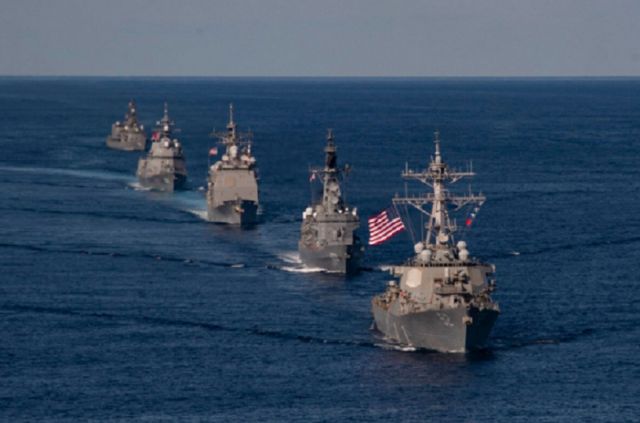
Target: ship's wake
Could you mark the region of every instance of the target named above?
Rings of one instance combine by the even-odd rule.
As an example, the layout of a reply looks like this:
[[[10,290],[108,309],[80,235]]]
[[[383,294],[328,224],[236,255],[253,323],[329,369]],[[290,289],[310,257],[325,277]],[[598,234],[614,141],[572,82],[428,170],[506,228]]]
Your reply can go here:
[[[0,167],[0,171],[9,172],[13,172],[32,173],[42,175],[55,175],[68,176],[85,179],[95,179],[107,181],[134,182],[134,177],[131,175],[118,173],[114,172],[74,169],[38,167],[1,166]]]
[[[293,273],[315,273],[326,272],[326,270],[322,268],[314,267],[308,267],[302,263],[298,252],[292,251],[282,253],[277,256],[285,265],[272,266],[280,270]]]
[[[136,191],[151,191],[151,188],[142,186],[140,183],[136,181],[137,182],[131,182],[127,184],[127,186]]]
[[[22,244],[4,243],[0,242],[0,249],[11,249],[45,253],[58,254],[85,255],[100,257],[107,257],[116,259],[125,258],[140,260],[142,259],[182,264],[186,266],[211,267],[233,268],[260,267],[260,265],[253,266],[237,262],[229,262],[206,260],[195,258],[177,256],[145,251],[114,251],[101,247],[91,246],[72,248],[73,247],[57,248],[45,245]]]
[[[414,352],[418,351],[418,348],[411,346],[405,346],[397,344],[395,344],[390,341],[389,342],[375,343],[374,345],[379,348],[386,350],[396,351],[401,352]]]
[[[491,339],[490,346],[492,350],[508,350],[534,346],[547,345],[556,345],[565,343],[574,342],[584,337],[591,336],[595,331],[591,328],[587,328],[576,332],[528,338],[510,337],[494,337]]]
[[[170,205],[179,210],[190,214],[204,221],[207,221],[207,210],[206,201],[201,191],[179,191],[174,193],[169,199]]]
[[[191,214],[204,221],[207,221],[207,213],[208,213],[206,209],[186,209],[182,210],[184,211]]]

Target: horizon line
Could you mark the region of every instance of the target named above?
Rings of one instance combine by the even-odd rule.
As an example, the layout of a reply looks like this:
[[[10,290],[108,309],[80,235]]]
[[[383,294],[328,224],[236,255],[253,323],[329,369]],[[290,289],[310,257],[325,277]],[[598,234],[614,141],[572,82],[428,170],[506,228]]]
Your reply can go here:
[[[112,75],[50,74],[34,75],[0,74],[0,78],[13,79],[53,79],[58,78],[62,79],[81,78],[88,79],[92,78],[101,79],[396,79],[394,80],[403,79],[640,79],[640,75],[519,75],[386,75],[382,76],[364,75],[240,75],[242,76],[232,75]]]

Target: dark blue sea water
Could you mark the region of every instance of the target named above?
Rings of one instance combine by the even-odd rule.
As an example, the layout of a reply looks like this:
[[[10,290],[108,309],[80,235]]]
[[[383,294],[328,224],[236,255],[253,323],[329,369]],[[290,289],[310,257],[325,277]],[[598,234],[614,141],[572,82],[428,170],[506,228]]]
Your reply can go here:
[[[0,78],[0,420],[8,422],[39,421],[215,421],[528,422],[637,421],[640,411],[640,288],[640,80],[292,79],[21,79]],[[404,188],[399,175],[407,160],[414,168],[426,164],[432,149],[432,132],[440,129],[446,161],[461,166],[470,158],[478,175],[473,186],[489,197],[467,238],[471,253],[497,264],[498,289],[495,295],[502,309],[487,351],[462,356],[392,349],[371,332],[370,297],[383,289],[389,277],[381,268],[409,257],[413,245],[406,234],[366,253],[366,271],[351,279],[302,271],[294,262],[301,213],[310,197],[307,165],[322,163],[325,131],[333,127],[341,160],[354,166],[347,185],[348,198],[365,217],[389,205],[389,198]],[[205,184],[210,131],[225,126],[229,101],[234,103],[238,125],[255,133],[254,150],[259,161],[264,223],[249,231],[208,224],[200,218],[206,202],[197,188]],[[160,117],[164,100],[180,128],[193,190],[170,196],[133,189],[138,154],[108,150],[103,143],[113,121],[121,119],[130,98],[137,99],[140,119],[149,127]]]

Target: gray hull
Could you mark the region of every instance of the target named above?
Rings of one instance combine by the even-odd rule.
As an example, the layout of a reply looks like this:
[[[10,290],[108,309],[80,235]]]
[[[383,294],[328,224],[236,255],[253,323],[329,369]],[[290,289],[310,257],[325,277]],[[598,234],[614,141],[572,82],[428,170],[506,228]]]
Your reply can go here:
[[[141,186],[154,190],[159,191],[172,192],[186,188],[186,182],[187,178],[183,175],[168,174],[166,175],[157,175],[149,177],[145,177],[139,176],[139,182]]]
[[[257,223],[257,211],[258,207],[256,203],[252,201],[243,200],[239,201],[227,202],[220,206],[216,207],[209,206],[207,214],[207,220],[214,223],[237,225],[244,226],[250,226]]]
[[[372,307],[376,328],[388,338],[403,345],[410,346],[443,352],[466,352],[484,347],[499,313],[495,310],[487,309],[480,310],[474,307],[468,309],[464,307],[448,308],[437,310],[429,310],[401,315],[395,315],[373,302]]]
[[[351,245],[338,245],[328,246],[321,248],[309,248],[299,241],[299,251],[300,259],[307,267],[314,268],[320,268],[333,273],[354,274],[359,271],[360,252],[357,246]]]
[[[122,138],[117,138],[110,136],[106,138],[106,144],[109,148],[127,151],[144,151],[146,147],[146,136],[143,134],[134,134],[136,135],[131,135],[125,140],[120,139]]]

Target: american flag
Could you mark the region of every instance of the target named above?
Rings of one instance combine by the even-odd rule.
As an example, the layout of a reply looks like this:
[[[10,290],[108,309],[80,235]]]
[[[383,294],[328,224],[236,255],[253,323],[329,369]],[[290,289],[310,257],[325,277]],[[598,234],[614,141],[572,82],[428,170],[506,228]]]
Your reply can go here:
[[[217,147],[212,147],[209,151],[209,156],[214,156],[218,154],[218,150]]]
[[[158,141],[160,138],[160,133],[158,131],[154,131],[151,137],[152,141]]]
[[[378,214],[368,219],[370,236],[369,241],[369,245],[379,245],[405,229],[405,227],[399,215],[394,207],[389,207]]]

